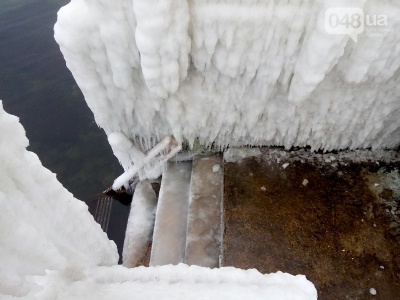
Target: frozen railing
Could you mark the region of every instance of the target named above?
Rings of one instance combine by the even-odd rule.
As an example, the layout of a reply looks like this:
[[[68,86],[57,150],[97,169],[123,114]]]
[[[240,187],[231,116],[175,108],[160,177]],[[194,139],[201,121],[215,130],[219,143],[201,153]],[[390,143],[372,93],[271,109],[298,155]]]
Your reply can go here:
[[[159,177],[154,174],[159,172],[156,170],[160,170],[165,163],[182,149],[182,145],[176,141],[172,136],[168,136],[163,139],[152,149],[145,155],[143,154],[143,159],[140,160],[136,159],[136,163],[132,167],[128,169],[113,182],[112,189],[114,190],[118,190],[122,188],[128,189],[134,178],[142,169],[147,177]],[[131,146],[130,150],[135,149],[135,152],[141,152],[132,145]]]

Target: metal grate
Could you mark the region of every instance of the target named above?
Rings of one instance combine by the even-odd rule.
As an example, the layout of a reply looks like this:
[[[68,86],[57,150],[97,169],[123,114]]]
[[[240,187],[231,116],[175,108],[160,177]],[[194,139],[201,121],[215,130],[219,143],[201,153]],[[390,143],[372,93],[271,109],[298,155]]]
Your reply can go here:
[[[110,220],[111,213],[112,207],[113,199],[114,198],[110,197],[105,196],[107,197],[102,197],[98,198],[96,209],[94,217],[96,221],[100,224],[104,232],[107,232]]]

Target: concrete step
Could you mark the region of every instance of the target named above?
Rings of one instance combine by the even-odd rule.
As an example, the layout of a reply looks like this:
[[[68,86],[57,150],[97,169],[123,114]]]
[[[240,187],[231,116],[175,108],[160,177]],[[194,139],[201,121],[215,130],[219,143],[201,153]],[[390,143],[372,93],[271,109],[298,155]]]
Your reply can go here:
[[[206,156],[196,156],[193,161],[188,215],[185,262],[190,265],[196,265],[213,268],[220,266],[222,251],[223,219],[223,179],[224,175],[223,168],[223,158],[219,155],[210,155]]]
[[[151,266],[171,264],[176,264],[184,262],[185,256],[187,221],[189,194],[192,166],[192,162],[183,162],[177,163],[168,161],[166,170],[163,174],[157,207],[150,261]]]

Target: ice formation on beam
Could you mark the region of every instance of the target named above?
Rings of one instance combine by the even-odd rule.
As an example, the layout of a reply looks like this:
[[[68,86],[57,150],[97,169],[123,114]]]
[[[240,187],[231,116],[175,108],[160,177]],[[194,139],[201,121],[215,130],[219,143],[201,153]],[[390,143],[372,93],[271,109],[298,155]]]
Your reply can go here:
[[[55,36],[67,63],[98,123],[108,135],[118,131],[129,139],[142,141],[144,150],[148,150],[163,137],[172,135],[180,142],[187,140],[191,145],[198,137],[200,144],[226,146],[259,145],[310,146],[314,149],[394,148],[400,143],[400,4],[398,0],[327,1],[323,0],[274,1],[268,0],[178,0],[74,0],[60,10],[55,28]],[[329,35],[323,27],[325,10],[331,5],[362,7],[366,15],[387,15],[388,25],[379,37],[369,37],[364,33],[358,36],[357,43],[346,35]]]
[[[8,114],[4,111],[0,100],[0,251],[0,298],[6,298],[6,295],[23,296],[34,289],[34,284],[29,280],[29,276],[36,275],[44,275],[47,270],[63,271],[68,269],[72,273],[82,269],[100,265],[104,266],[113,265],[118,262],[118,254],[114,242],[110,241],[89,213],[86,204],[76,199],[57,181],[56,176],[43,166],[35,154],[26,150],[28,143],[24,130],[16,117]]]

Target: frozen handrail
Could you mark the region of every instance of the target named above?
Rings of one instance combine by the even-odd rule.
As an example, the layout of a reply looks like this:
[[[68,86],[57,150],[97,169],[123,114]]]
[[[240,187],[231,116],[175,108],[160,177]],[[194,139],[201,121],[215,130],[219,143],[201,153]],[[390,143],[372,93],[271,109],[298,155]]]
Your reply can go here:
[[[167,136],[162,140],[152,149],[147,153],[145,158],[141,161],[137,163],[117,178],[115,180],[112,186],[112,190],[118,190],[122,187],[129,188],[129,182],[140,170],[149,166],[153,168],[160,167],[167,161],[182,149],[182,144],[177,142],[173,137]]]

